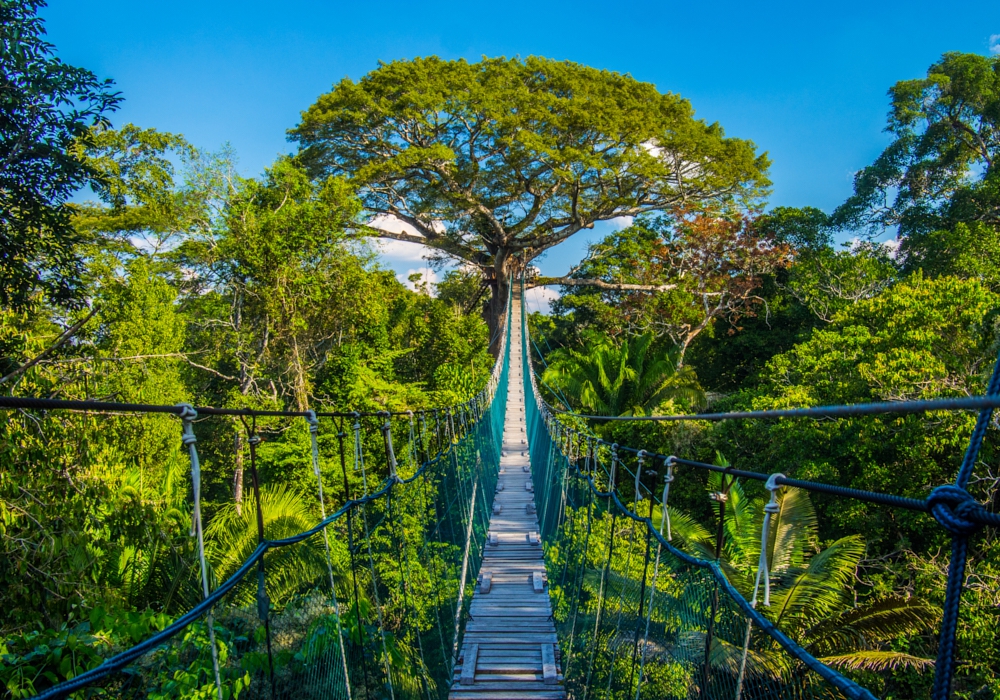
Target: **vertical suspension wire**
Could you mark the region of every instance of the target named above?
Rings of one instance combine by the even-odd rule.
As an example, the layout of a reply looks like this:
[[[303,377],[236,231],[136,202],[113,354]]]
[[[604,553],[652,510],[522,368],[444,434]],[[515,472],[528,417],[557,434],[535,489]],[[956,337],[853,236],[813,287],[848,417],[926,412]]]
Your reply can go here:
[[[651,534],[648,527],[643,527],[646,534],[646,543],[639,595],[639,601],[637,613],[631,665],[628,688],[631,690],[632,683],[634,678],[638,651],[638,647],[645,596],[646,585],[651,549]],[[645,450],[640,450],[636,476],[636,484],[637,504],[641,498],[641,476],[646,454]],[[647,517],[651,524],[653,515],[655,499],[652,489],[650,488],[649,505]],[[656,471],[652,470],[648,473],[655,477]],[[638,504],[635,511],[638,512]]]
[[[454,625],[452,669],[457,666],[459,651],[459,638],[461,626],[461,617],[464,606],[464,594],[467,578],[471,542],[473,538],[474,515],[478,485],[478,473],[473,480],[471,496],[469,501],[467,529],[460,575],[458,595]],[[462,478],[456,479],[461,490]],[[457,462],[455,465],[456,475],[458,474]],[[450,449],[454,450],[454,445]]]
[[[440,559],[432,553],[428,553],[428,545],[429,537],[424,537],[422,549],[427,565],[428,580],[434,591],[436,600],[435,613],[436,626],[438,631],[443,667],[450,675],[449,661],[441,617],[441,610],[444,605],[441,598],[442,582],[442,576],[438,566]],[[433,502],[434,510],[435,525],[430,534],[436,538],[441,538],[441,519],[438,509],[438,499],[430,499],[428,495],[428,486],[429,470],[422,474],[422,496],[421,513],[426,516],[429,511],[429,503]],[[435,571],[437,575],[437,584],[434,583],[433,578]],[[421,424],[423,429],[423,420]]]
[[[372,589],[378,620],[378,625],[382,647],[383,664],[390,695],[390,700],[394,700],[395,695],[385,633],[384,618],[380,597],[378,591],[378,581],[371,544],[371,540],[367,517],[367,504],[362,504],[361,508],[364,527],[365,540],[368,556],[372,579]],[[360,433],[361,428],[360,421],[356,421],[353,426],[355,437],[355,468],[361,468],[365,497],[368,495],[368,486],[362,445]]]
[[[415,423],[415,416],[413,410],[408,410],[409,436],[408,463],[411,471],[411,475],[416,473],[419,468],[419,456],[417,450]]]
[[[406,620],[409,612],[409,568],[408,547],[402,525],[397,512],[399,508],[393,509],[394,501],[398,500],[398,496],[394,497],[396,488],[390,488],[387,498],[387,512],[389,524],[390,538],[396,549],[397,566],[400,579],[400,585],[403,601],[403,609],[400,624],[401,629]],[[383,427],[383,431],[387,462],[390,466],[392,478],[397,484],[402,483],[402,479],[397,475],[397,464],[394,452],[391,431],[391,415],[386,411],[385,416],[386,421]],[[430,700],[429,683],[421,640],[419,634],[419,628],[411,624],[411,628],[416,636],[419,653],[421,680],[426,693]],[[410,451],[412,463],[412,449],[413,427],[412,412],[410,412]],[[407,573],[404,575],[403,562],[404,554],[407,559]]]
[[[613,640],[614,644],[611,654],[611,662],[609,668],[607,688],[607,694],[611,697],[613,680],[615,675],[615,663],[618,658],[618,651],[621,645],[616,642],[621,630],[621,624],[624,612],[624,600],[626,587],[625,582],[630,580],[630,576],[632,556],[635,548],[635,538],[638,525],[636,521],[629,519],[625,519],[630,529],[628,548],[623,571],[620,575],[619,588],[618,613],[616,620]],[[612,498],[609,502],[609,507],[619,510]]]
[[[442,449],[439,408],[433,409],[434,417],[434,435],[435,453],[440,455]]]
[[[586,521],[586,526],[583,549],[575,584],[576,594],[574,599],[573,614],[569,638],[566,678],[571,678],[571,670],[574,653],[574,638],[580,602],[582,595],[589,554],[589,544],[592,531],[592,520],[594,497],[593,491],[589,487],[586,491],[588,499]]]
[[[271,628],[270,623],[270,601],[266,589],[265,559],[262,555],[258,560],[258,567],[257,611],[259,619],[264,623],[270,683],[273,698],[277,698],[274,671]],[[262,544],[265,540],[265,536],[260,487],[259,475],[256,465],[256,452],[261,439],[256,430],[256,416],[252,416],[251,426],[247,426],[245,419],[241,418],[249,434],[248,442],[250,449],[252,486],[254,494],[256,513],[258,545]]]
[[[711,668],[711,649],[715,635],[715,630],[720,600],[719,581],[715,580],[713,587],[712,599],[705,642],[704,663],[702,674],[702,687],[700,691],[701,697],[710,698]],[[737,478],[729,476],[728,472],[723,472],[721,490],[710,495],[719,505],[719,521],[717,527],[715,547],[714,553],[716,562],[720,561],[724,544],[725,532],[726,502],[728,502],[729,492]]]
[[[361,618],[359,589],[357,576],[356,551],[353,540],[353,530],[354,508],[349,508],[347,512],[348,549],[355,600],[355,611],[358,633],[358,644],[361,650],[362,676],[365,697],[368,697],[369,673],[367,656],[364,652],[365,646],[364,626]],[[345,448],[345,439],[348,435],[344,429],[344,421],[342,417],[338,426],[339,457],[342,469],[345,496],[345,502],[351,500],[348,475],[346,467]]]
[[[593,640],[586,682],[584,688],[583,700],[585,700],[590,687],[595,659],[598,647],[598,642],[602,612],[605,607],[606,580],[611,566],[614,551],[615,533],[617,521],[617,508],[613,508],[610,502],[615,492],[615,480],[617,465],[617,444],[612,444],[611,449],[611,466],[609,476],[609,485],[607,498],[609,502],[608,508],[611,512],[611,522],[609,531],[608,554],[606,562],[602,569],[602,574],[600,583],[594,629]]]
[[[193,423],[197,416],[197,411],[189,404],[178,404],[181,410],[180,417],[182,421],[182,443],[188,450],[192,479],[193,512],[191,534],[196,537],[204,599],[209,596],[208,570],[205,553],[203,526],[201,508],[201,473],[200,460],[197,450],[197,438],[193,429]],[[223,700],[223,696],[212,608],[206,612],[206,621],[211,649],[214,678],[218,700]]]
[[[638,679],[636,686],[635,700],[640,700],[640,694],[644,671],[650,626],[654,605],[654,601],[662,547],[661,540],[657,539],[657,548],[650,590],[650,598],[647,611]],[[667,527],[667,540],[670,541],[668,506],[669,488],[674,479],[675,457],[667,457],[667,469],[661,502],[662,512],[659,530],[660,538],[664,537],[664,523]]]
[[[328,526],[324,525],[323,530],[323,537],[332,603],[335,614],[337,632],[343,667],[347,700],[352,700],[349,670],[341,621],[341,613],[337,598],[334,579],[328,532]],[[322,521],[326,522],[326,514],[322,475],[320,470],[318,440],[319,421],[314,411],[308,410],[305,417],[309,427],[313,471],[317,480],[318,492]]]

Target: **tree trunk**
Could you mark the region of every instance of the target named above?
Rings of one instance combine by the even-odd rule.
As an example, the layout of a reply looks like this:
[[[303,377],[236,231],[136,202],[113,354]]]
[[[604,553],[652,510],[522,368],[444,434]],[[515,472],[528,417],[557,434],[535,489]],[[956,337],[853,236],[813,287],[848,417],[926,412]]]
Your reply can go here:
[[[485,309],[485,317],[490,335],[489,351],[494,357],[498,357],[506,317],[508,297],[510,290],[511,278],[517,272],[514,258],[508,257],[507,252],[501,249],[496,252],[494,266],[482,270],[485,276],[491,292],[491,297]]]
[[[237,515],[242,515],[243,487],[243,481],[244,473],[243,466],[242,437],[240,431],[240,427],[237,423],[235,437],[235,464],[233,488],[234,501]]]
[[[498,356],[503,333],[505,329],[506,307],[510,286],[506,277],[490,280],[491,297],[485,309],[485,319],[487,323],[490,335],[490,352],[494,357]]]

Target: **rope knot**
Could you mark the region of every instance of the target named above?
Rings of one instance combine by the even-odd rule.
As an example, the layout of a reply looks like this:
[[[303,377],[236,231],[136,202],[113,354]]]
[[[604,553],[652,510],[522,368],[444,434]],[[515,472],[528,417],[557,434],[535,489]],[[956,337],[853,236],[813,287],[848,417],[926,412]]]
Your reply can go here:
[[[645,450],[640,449],[637,455],[638,462],[635,474],[635,494],[637,502],[643,500],[643,497],[641,493],[641,476],[643,464],[647,453]]]
[[[262,442],[261,436],[255,434],[250,437],[248,441],[251,445],[256,446]]]
[[[192,405],[184,403],[177,404],[177,406],[180,410],[179,416],[183,421],[190,422],[195,420],[199,415]]]
[[[775,514],[780,512],[780,506],[777,502],[777,490],[781,488],[781,484],[778,483],[778,479],[785,479],[784,475],[780,473],[774,473],[769,476],[765,483],[765,487],[770,493],[770,501],[765,505],[764,510],[766,515]]]
[[[307,410],[305,417],[307,422],[309,426],[309,431],[314,434],[318,433],[319,426],[319,422],[316,413],[312,410]]]
[[[181,439],[183,445],[189,448],[197,443],[197,438],[194,432],[192,423],[198,416],[197,411],[189,404],[177,404],[180,409],[179,415],[183,422],[182,434]]]
[[[951,536],[968,536],[981,528],[982,524],[971,516],[985,510],[965,489],[952,485],[943,485],[934,489],[927,499],[927,503],[933,516]]]

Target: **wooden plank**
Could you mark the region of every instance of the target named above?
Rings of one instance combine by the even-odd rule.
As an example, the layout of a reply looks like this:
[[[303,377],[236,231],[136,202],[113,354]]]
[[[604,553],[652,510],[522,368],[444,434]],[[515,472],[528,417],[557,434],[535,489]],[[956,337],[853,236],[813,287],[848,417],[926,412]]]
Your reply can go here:
[[[542,663],[544,683],[551,685],[558,682],[556,670],[554,648],[552,644],[545,644],[541,646]]]
[[[472,685],[475,681],[475,676],[478,653],[478,644],[472,643],[465,652],[460,683],[463,685]]]
[[[501,459],[494,495],[493,512],[488,528],[478,587],[474,593],[462,647],[462,663],[457,666],[449,696],[450,700],[566,700],[566,691],[560,687],[558,643],[550,599],[545,590],[546,580],[526,435],[524,389],[520,382],[512,381],[508,389]],[[523,365],[522,349],[516,331],[512,339],[510,360],[512,372],[517,376]],[[523,471],[524,490],[516,488],[517,480],[507,478],[519,468]],[[512,324],[519,329],[520,309],[515,305],[512,311]]]

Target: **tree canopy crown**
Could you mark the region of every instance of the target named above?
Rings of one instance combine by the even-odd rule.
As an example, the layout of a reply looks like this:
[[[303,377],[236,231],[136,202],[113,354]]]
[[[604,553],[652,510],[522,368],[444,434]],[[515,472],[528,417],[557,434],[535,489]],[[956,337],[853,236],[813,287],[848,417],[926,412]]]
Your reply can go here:
[[[396,217],[410,226],[404,231],[379,230],[378,235],[425,244],[447,256],[475,264],[495,280],[510,272],[509,261],[516,257],[523,263],[597,221],[661,210],[684,202],[753,200],[765,192],[769,160],[751,142],[725,137],[721,126],[694,119],[690,102],[626,75],[544,58],[485,58],[476,64],[430,57],[383,64],[357,82],[345,78],[302,114],[302,121],[289,135],[301,148],[301,158],[314,175],[349,174],[370,214]]]

